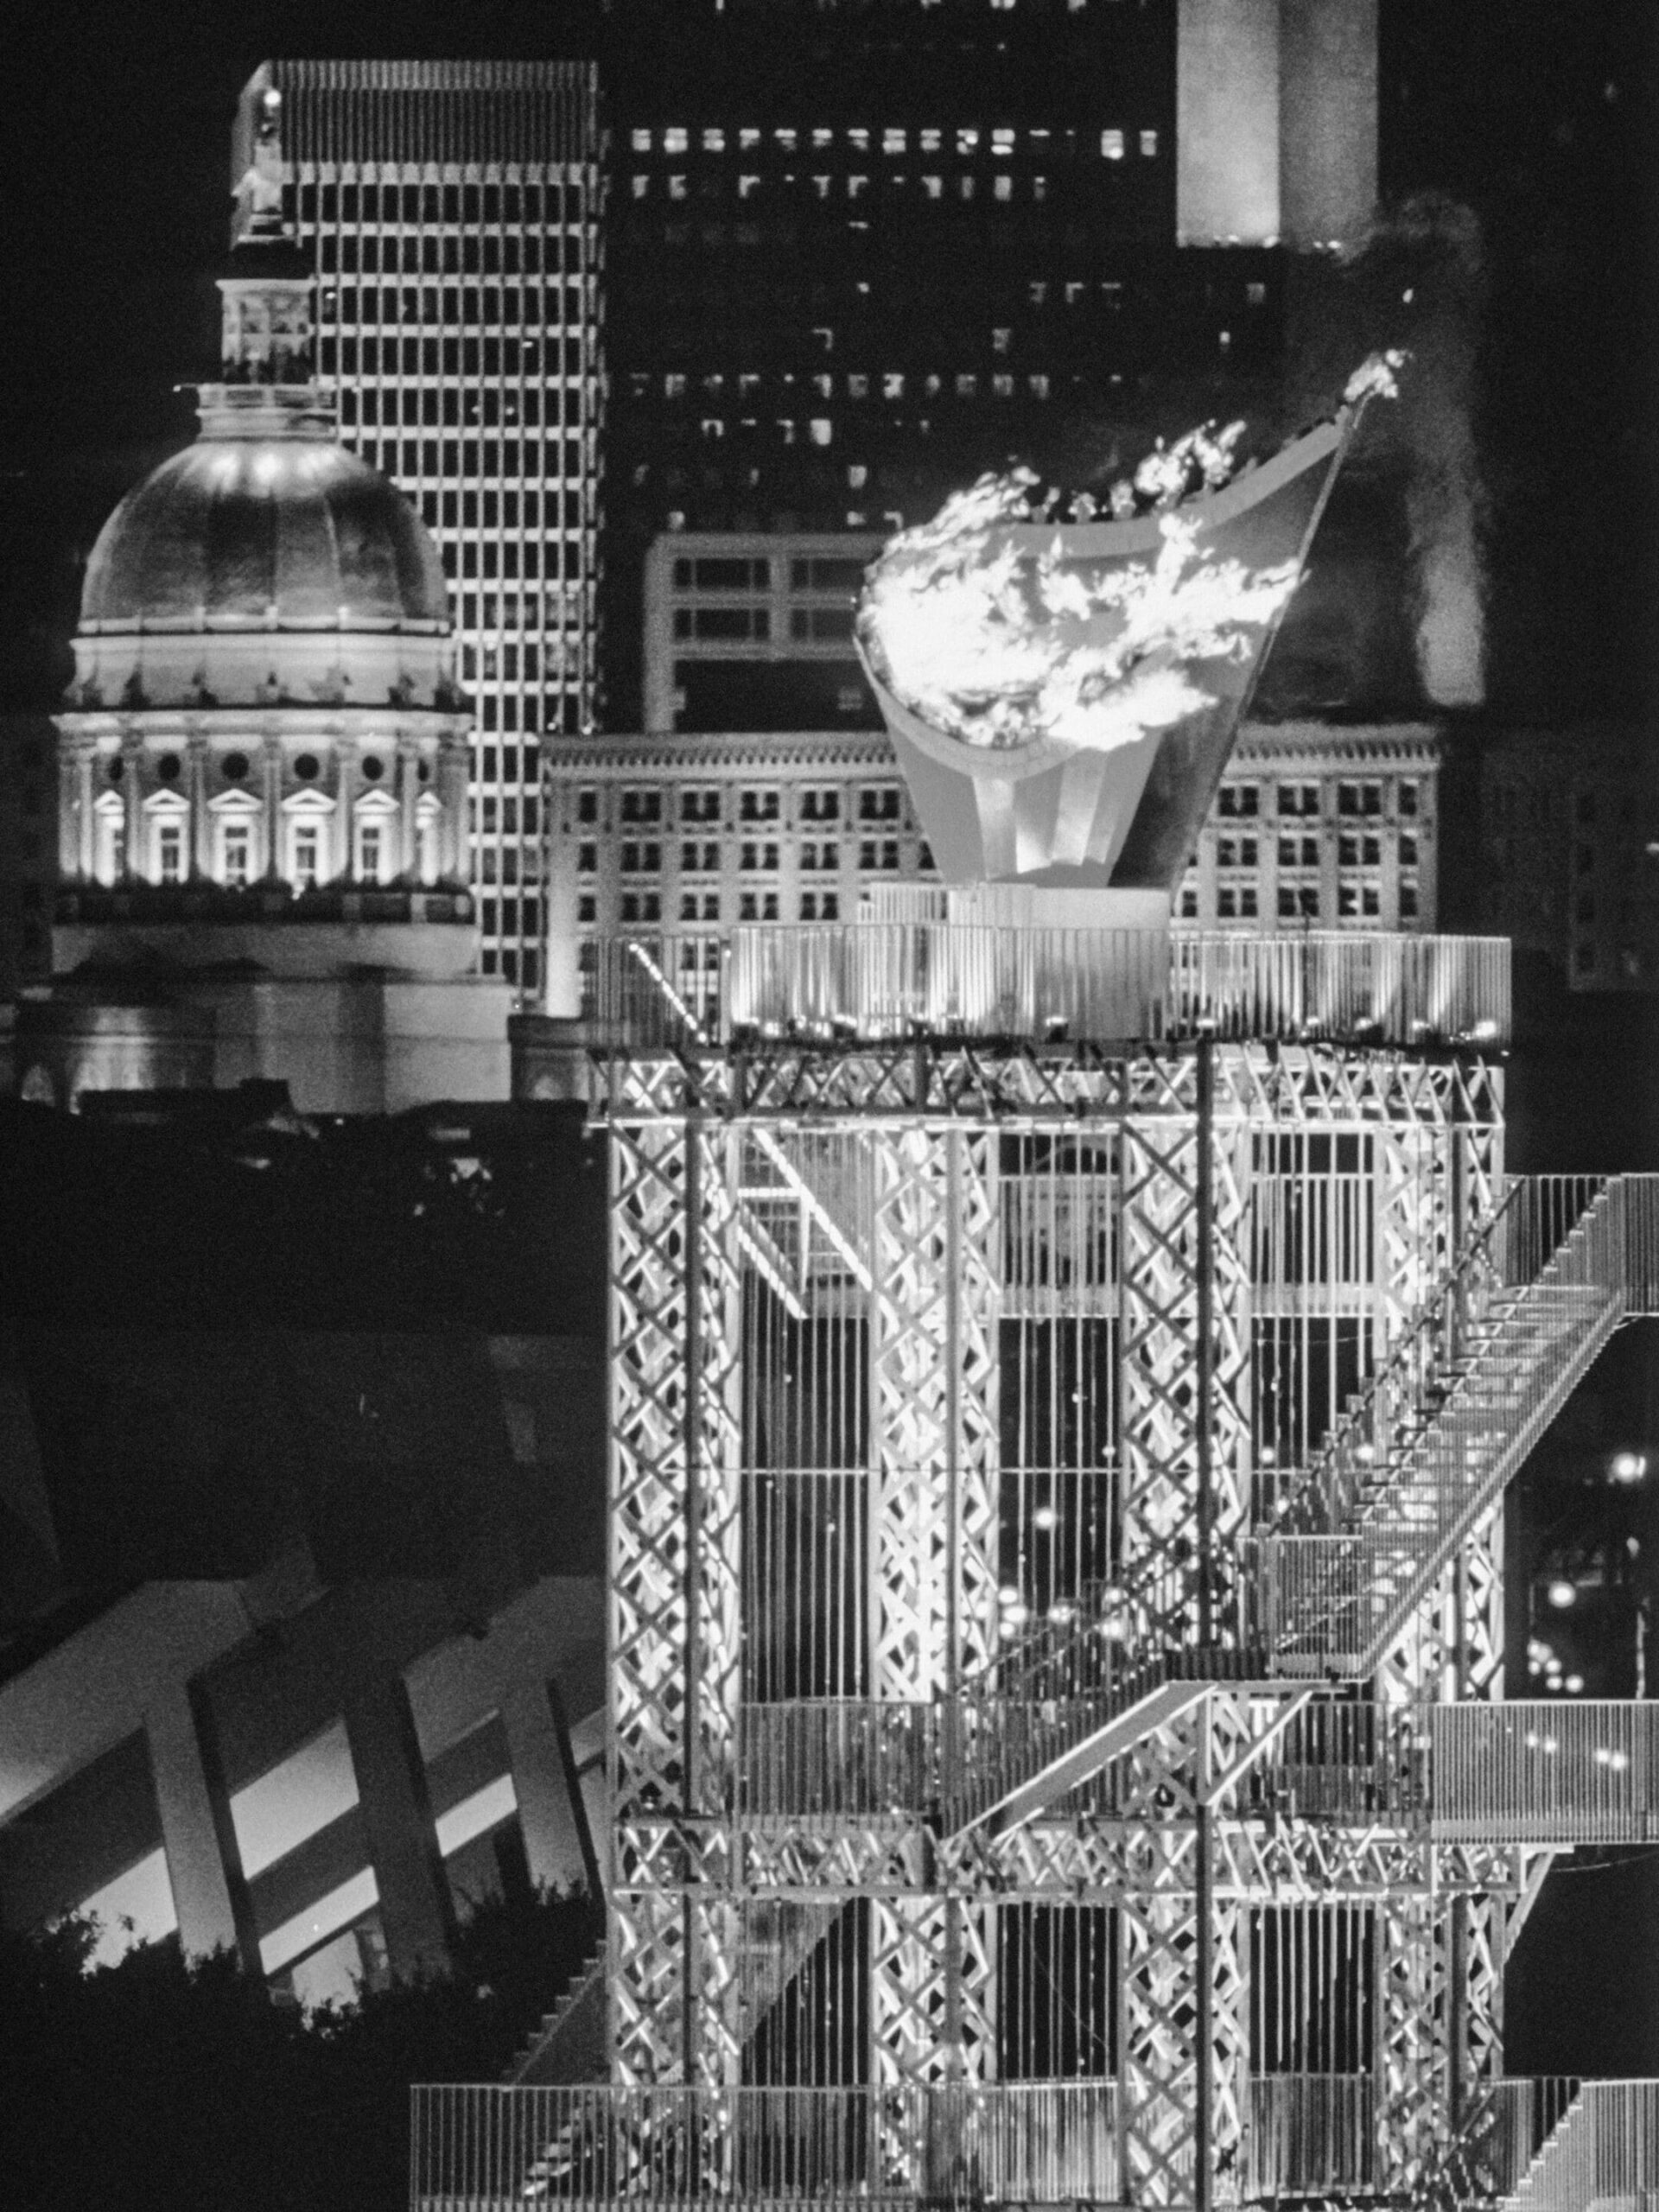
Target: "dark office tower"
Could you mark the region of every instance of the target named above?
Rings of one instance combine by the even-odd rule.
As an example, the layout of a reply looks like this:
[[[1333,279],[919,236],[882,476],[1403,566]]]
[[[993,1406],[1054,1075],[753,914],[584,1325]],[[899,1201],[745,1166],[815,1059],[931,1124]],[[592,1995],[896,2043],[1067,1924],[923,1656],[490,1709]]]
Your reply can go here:
[[[886,531],[931,510],[948,490],[1016,454],[1073,486],[1109,476],[1155,431],[1241,404],[1274,384],[1281,352],[1281,245],[1330,245],[1370,213],[1375,188],[1375,0],[618,0],[604,64],[612,159],[607,345],[614,399],[607,456],[607,727],[639,726],[640,578],[649,539],[662,531]]]
[[[590,62],[279,61],[263,65],[245,90],[236,126],[235,174],[244,172],[246,146],[275,100],[300,238],[319,272],[320,382],[338,397],[341,439],[393,480],[417,506],[439,545],[450,586],[462,682],[475,702],[472,796],[473,871],[480,908],[483,967],[531,995],[541,986],[545,839],[539,740],[592,728],[594,710],[600,356],[601,182],[596,71]]]

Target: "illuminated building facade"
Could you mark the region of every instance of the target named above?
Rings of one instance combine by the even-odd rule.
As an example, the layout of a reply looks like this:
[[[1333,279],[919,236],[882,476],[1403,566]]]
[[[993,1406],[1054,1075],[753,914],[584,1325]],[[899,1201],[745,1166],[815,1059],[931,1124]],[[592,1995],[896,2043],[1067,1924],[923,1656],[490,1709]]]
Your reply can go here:
[[[932,856],[886,734],[861,730],[607,739],[563,751],[551,787],[551,979],[557,1013],[593,1014],[601,944],[620,930],[715,939],[734,925],[855,921],[893,886],[938,884]],[[1344,728],[1246,724],[1173,902],[1173,918],[1201,931],[1433,931],[1438,909],[1440,737],[1429,725]]]
[[[388,481],[336,442],[331,406],[313,381],[312,277],[283,229],[281,148],[267,128],[238,181],[238,237],[223,293],[223,380],[200,387],[200,435],[126,495],[101,532],[86,565],[72,686],[58,722],[58,883],[51,992],[19,1009],[16,1071],[25,1096],[68,1106],[86,1090],[231,1085],[250,1077],[283,1080],[303,1110],[383,1111],[440,1096],[486,1097],[505,1091],[506,985],[480,976],[467,849],[468,702],[457,683],[444,575],[420,518]]]
[[[607,454],[607,727],[641,727],[639,669],[630,666],[646,547],[661,530],[887,531],[933,511],[950,487],[1018,453],[1062,482],[1084,482],[1120,439],[1276,397],[1286,312],[1284,248],[1351,239],[1376,200],[1375,0],[1268,0],[1258,6],[1020,0],[905,0],[886,6],[644,0],[618,12],[606,68],[613,137],[607,346],[615,402]]]
[[[294,61],[265,63],[249,82],[238,112],[232,164],[239,175],[261,118],[275,117],[291,176],[291,216],[319,280],[319,384],[338,405],[343,442],[395,481],[419,511],[438,547],[450,591],[461,681],[474,701],[468,828],[486,973],[526,994],[538,989],[543,920],[541,740],[593,728],[601,410],[601,177],[596,72],[590,62]]]

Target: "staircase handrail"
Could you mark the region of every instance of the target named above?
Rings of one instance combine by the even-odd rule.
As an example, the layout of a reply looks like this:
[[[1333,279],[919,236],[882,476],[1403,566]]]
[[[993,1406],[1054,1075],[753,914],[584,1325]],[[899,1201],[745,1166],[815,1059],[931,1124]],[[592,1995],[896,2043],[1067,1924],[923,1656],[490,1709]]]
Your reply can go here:
[[[1466,1239],[1457,1262],[1410,1317],[1388,1355],[1356,1393],[1294,1489],[1280,1503],[1263,1534],[1326,1534],[1340,1527],[1352,1514],[1360,1488],[1375,1480],[1379,1453],[1387,1448],[1390,1408],[1397,1402],[1408,1418],[1396,1450],[1426,1424],[1443,1402],[1433,1392],[1463,1349],[1459,1340],[1471,1323],[1470,1294],[1484,1269],[1490,1287],[1513,1287],[1496,1246],[1499,1232],[1510,1230],[1535,1199],[1556,1198],[1563,1188],[1562,1178],[1510,1178],[1499,1202]],[[1531,1282],[1541,1283],[1560,1269],[1573,1238],[1618,1179],[1589,1177],[1569,1179],[1583,1195],[1583,1208]],[[1608,1288],[1616,1286],[1617,1272],[1608,1268]]]

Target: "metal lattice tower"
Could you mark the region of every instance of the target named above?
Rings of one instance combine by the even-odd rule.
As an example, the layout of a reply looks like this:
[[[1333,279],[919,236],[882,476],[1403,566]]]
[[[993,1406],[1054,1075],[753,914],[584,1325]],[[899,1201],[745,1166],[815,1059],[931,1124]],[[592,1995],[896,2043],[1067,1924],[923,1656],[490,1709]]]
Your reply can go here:
[[[1080,2171],[1060,2192],[1152,2204],[1236,2201],[1286,2135],[1385,2164],[1391,2192],[1417,2187],[1501,2061],[1501,1966],[1529,1894],[1528,1852],[1500,1839],[1440,1844],[1424,1821],[1427,1746],[1435,1712],[1502,1695],[1500,1491],[1518,1433],[1440,1468],[1441,1499],[1382,1425],[1402,1374],[1441,1363],[1440,1386],[1535,1355],[1508,1280],[1591,1194],[1552,1192],[1560,1221],[1522,1225],[1503,1170],[1498,1073],[1477,1051],[1249,1038],[1233,1008],[1224,1027],[1155,1050],[982,1050],[938,1041],[622,1058],[613,1067],[613,1687],[615,1826],[610,1993],[614,2080],[719,2089],[1049,2084],[1060,2100],[1099,2084]],[[985,2155],[934,2121],[922,2141],[882,2129],[880,2184],[911,2193],[985,2192]],[[1609,1296],[1589,1287],[1551,1340],[1548,1399],[1558,1404],[1611,1325]],[[1377,1473],[1372,1498],[1328,1497],[1344,1449]]]

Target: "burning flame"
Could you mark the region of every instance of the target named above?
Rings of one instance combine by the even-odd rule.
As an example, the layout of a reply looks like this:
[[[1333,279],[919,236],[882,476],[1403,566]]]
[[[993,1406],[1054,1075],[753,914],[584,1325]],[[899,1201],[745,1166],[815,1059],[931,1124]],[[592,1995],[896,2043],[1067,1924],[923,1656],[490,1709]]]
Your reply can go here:
[[[1157,515],[1162,542],[1154,559],[1090,563],[1068,545],[1063,528],[1043,547],[1028,526],[1053,519],[1059,493],[1034,498],[1038,480],[1028,468],[986,476],[948,500],[934,520],[897,535],[869,570],[857,618],[858,635],[874,672],[900,702],[931,728],[976,748],[1010,751],[1046,739],[1103,752],[1136,743],[1211,702],[1192,664],[1246,658],[1294,589],[1298,561],[1251,569],[1235,558],[1204,558],[1198,547],[1198,522],[1178,512],[1192,493],[1218,489],[1235,473],[1242,423],[1219,429],[1209,423],[1150,454],[1106,495],[1111,516]],[[1350,378],[1344,404],[1357,409],[1372,396],[1393,397],[1404,355],[1393,351],[1373,356]],[[1081,494],[1071,502],[1072,522],[1087,523],[1097,510],[1093,498]]]
[[[949,502],[935,521],[895,537],[871,571],[858,619],[865,647],[891,690],[930,725],[971,746],[1005,750],[1052,737],[1078,747],[1112,750],[1166,728],[1209,701],[1185,664],[1196,659],[1241,658],[1286,601],[1296,582],[1295,561],[1251,571],[1235,559],[1204,560],[1196,550],[1196,525],[1172,512],[1161,516],[1162,543],[1154,561],[1128,563],[1094,575],[1067,563],[1062,535],[1035,553],[997,526],[1026,518],[1022,477],[987,478]]]

